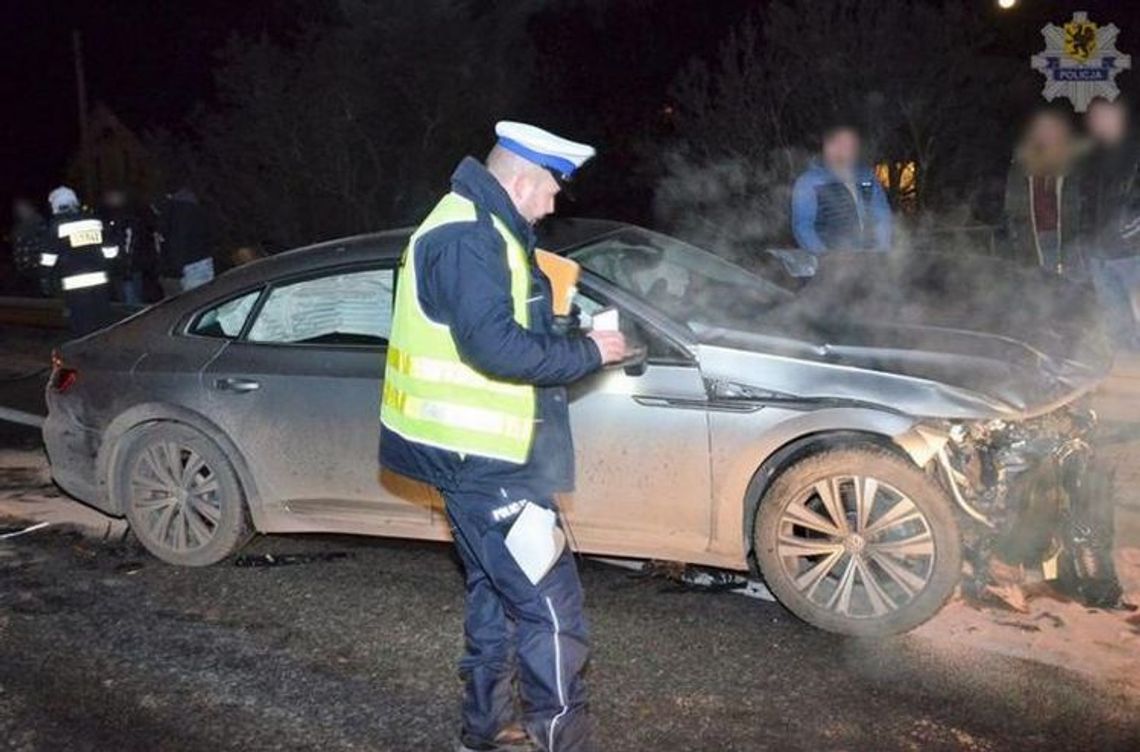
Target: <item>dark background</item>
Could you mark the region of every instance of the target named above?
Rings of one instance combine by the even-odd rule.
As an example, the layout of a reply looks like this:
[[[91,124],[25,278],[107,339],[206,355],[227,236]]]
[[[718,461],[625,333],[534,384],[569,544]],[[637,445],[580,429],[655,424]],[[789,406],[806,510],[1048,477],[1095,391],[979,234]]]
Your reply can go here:
[[[246,46],[260,40],[287,50],[298,49],[328,24],[344,23],[346,6],[371,6],[376,14],[413,5],[402,1],[267,0],[259,3],[218,0],[125,0],[97,3],[62,0],[16,0],[5,5],[5,42],[0,47],[0,96],[5,104],[0,146],[0,199],[28,193],[38,199],[62,179],[78,138],[70,31],[83,32],[90,105],[103,102],[130,128],[152,144],[169,169],[170,185],[194,179],[223,215],[233,200],[209,185],[226,181],[202,167],[218,142],[201,137],[211,117],[216,129],[231,127],[218,119],[235,109],[220,96],[217,81],[227,56],[220,52],[228,43]],[[601,157],[584,178],[574,211],[669,226],[660,208],[660,186],[669,173],[660,156],[680,144],[698,154],[712,154],[727,138],[718,134],[715,144],[701,143],[704,121],[688,117],[684,103],[674,104],[677,81],[694,59],[715,63],[726,38],[750,19],[763,29],[772,3],[763,0],[550,0],[533,4],[524,25],[534,53],[519,62],[538,74],[497,116],[527,119],[599,145]],[[1088,10],[1094,22],[1114,22],[1123,29],[1117,46],[1140,62],[1140,2],[1021,0],[1013,11],[999,11],[994,0],[926,3],[965,9],[979,26],[961,29],[962,45],[974,44],[980,28],[988,35],[978,49],[996,62],[979,63],[980,69],[1000,69],[1010,82],[968,95],[986,116],[989,142],[976,167],[943,179],[960,191],[922,208],[936,210],[963,200],[983,221],[993,217],[996,190],[1018,121],[1027,109],[1040,102],[1041,76],[1029,70],[1028,57],[1043,48],[1039,29],[1047,22],[1063,23],[1074,10]],[[321,233],[356,230],[369,223],[415,221],[427,189],[388,210],[304,225],[276,238],[248,218],[253,210],[242,208],[225,218],[234,241],[252,238],[269,246],[315,239]],[[424,164],[419,180],[437,190],[445,185],[447,168],[466,151],[482,154],[492,137],[474,142],[466,131],[442,147],[439,163]],[[816,119],[796,121],[798,132],[786,140],[812,148]],[[1134,70],[1116,78],[1126,95],[1135,101],[1138,75]],[[875,54],[900,44],[900,31],[885,28]],[[897,55],[898,71],[906,71],[924,54],[911,49]],[[835,60],[844,70],[859,70],[865,60]],[[376,176],[382,188],[410,178]],[[433,58],[447,65],[447,49],[432,49]],[[390,86],[391,72],[375,79],[376,87]],[[362,58],[360,65],[366,86],[370,62]],[[418,31],[409,26],[408,41],[415,44]]]

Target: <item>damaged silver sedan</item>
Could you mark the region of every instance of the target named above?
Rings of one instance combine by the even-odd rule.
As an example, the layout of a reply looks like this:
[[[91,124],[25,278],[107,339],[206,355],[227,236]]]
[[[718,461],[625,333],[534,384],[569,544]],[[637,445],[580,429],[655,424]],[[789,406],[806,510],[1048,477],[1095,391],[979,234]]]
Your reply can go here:
[[[1089,415],[1079,400],[1105,376],[1111,361],[1085,291],[1037,272],[967,258],[828,256],[810,277],[794,277],[774,255],[746,269],[667,236],[616,223],[577,221],[559,227],[546,244],[579,261],[584,271],[577,300],[584,329],[603,308],[617,307],[626,336],[646,346],[647,359],[585,379],[570,394],[580,483],[562,503],[573,543],[583,553],[670,561],[759,573],[786,607],[813,625],[849,635],[881,635],[910,630],[936,613],[968,571],[970,583],[987,583],[995,564],[1071,574],[1082,583],[1097,583],[1096,542],[1112,533],[1095,514]],[[253,533],[327,531],[443,540],[449,535],[440,502],[429,489],[376,470],[377,411],[396,267],[407,233],[393,232],[322,244],[246,266],[111,328],[61,347],[49,387],[45,438],[56,479],[68,492],[110,513],[124,515],[147,549],[172,564],[205,565],[232,555]]]

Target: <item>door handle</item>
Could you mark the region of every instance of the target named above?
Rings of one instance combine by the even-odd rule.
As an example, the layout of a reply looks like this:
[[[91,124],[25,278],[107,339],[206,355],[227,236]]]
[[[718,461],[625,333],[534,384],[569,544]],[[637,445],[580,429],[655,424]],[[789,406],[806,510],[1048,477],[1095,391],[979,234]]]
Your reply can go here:
[[[260,382],[252,379],[236,378],[218,378],[214,383],[214,388],[221,391],[228,391],[238,393],[245,393],[255,391],[260,388]]]

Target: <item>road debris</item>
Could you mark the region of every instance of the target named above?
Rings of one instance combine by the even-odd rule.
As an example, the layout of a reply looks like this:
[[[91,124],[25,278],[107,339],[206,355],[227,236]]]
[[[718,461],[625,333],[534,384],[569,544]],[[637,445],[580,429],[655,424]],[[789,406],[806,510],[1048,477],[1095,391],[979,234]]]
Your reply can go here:
[[[652,560],[648,561],[629,560],[591,557],[598,561],[634,571],[633,577],[664,580],[672,584],[666,589],[671,591],[690,590],[713,593],[726,592],[761,600],[774,601],[774,597],[762,582],[750,579],[730,571],[698,567],[678,562]]]
[[[1018,621],[996,619],[993,623],[1003,626],[1012,627],[1024,632],[1041,632],[1042,630],[1040,626]]]
[[[1014,584],[988,585],[984,588],[984,593],[1015,612],[1029,614],[1028,598],[1019,584]]]
[[[144,568],[145,564],[141,561],[126,561],[115,565],[113,571],[117,574],[121,574],[129,576],[136,574]]]
[[[1006,599],[1000,599],[990,592],[971,592],[968,587],[963,587],[963,596],[949,603],[938,617],[915,631],[915,636],[955,648],[962,642],[999,653],[1051,664],[1107,680],[1131,693],[1140,693],[1140,581],[1140,548],[1126,546],[1117,549],[1115,566],[1126,595],[1116,608],[1092,608],[1047,582],[1033,581],[1012,570],[1003,573],[1022,583],[1011,586],[1020,593],[1025,611],[1014,611]]]
[[[0,532],[0,540],[4,540],[14,538],[23,535],[48,527],[51,523],[44,521],[19,529]],[[5,530],[0,528],[0,531]]]
[[[335,561],[353,558],[353,554],[346,552],[319,552],[315,553],[275,554],[247,555],[242,555],[235,558],[234,565],[238,567],[272,567]]]
[[[1051,612],[1046,611],[1040,613],[1033,618],[1037,621],[1043,620],[1048,621],[1051,626],[1055,628],[1059,628],[1064,627],[1066,622],[1059,616]]]

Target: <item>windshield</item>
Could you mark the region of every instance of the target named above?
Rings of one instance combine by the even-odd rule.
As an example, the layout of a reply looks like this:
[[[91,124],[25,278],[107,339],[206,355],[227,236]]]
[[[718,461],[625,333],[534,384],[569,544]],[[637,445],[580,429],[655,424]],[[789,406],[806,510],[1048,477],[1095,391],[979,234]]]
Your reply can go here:
[[[728,261],[676,239],[641,229],[626,229],[586,243],[567,254],[588,270],[656,308],[674,320],[687,325],[695,332],[711,327],[738,327],[754,323],[757,315],[791,298],[790,292]]]

